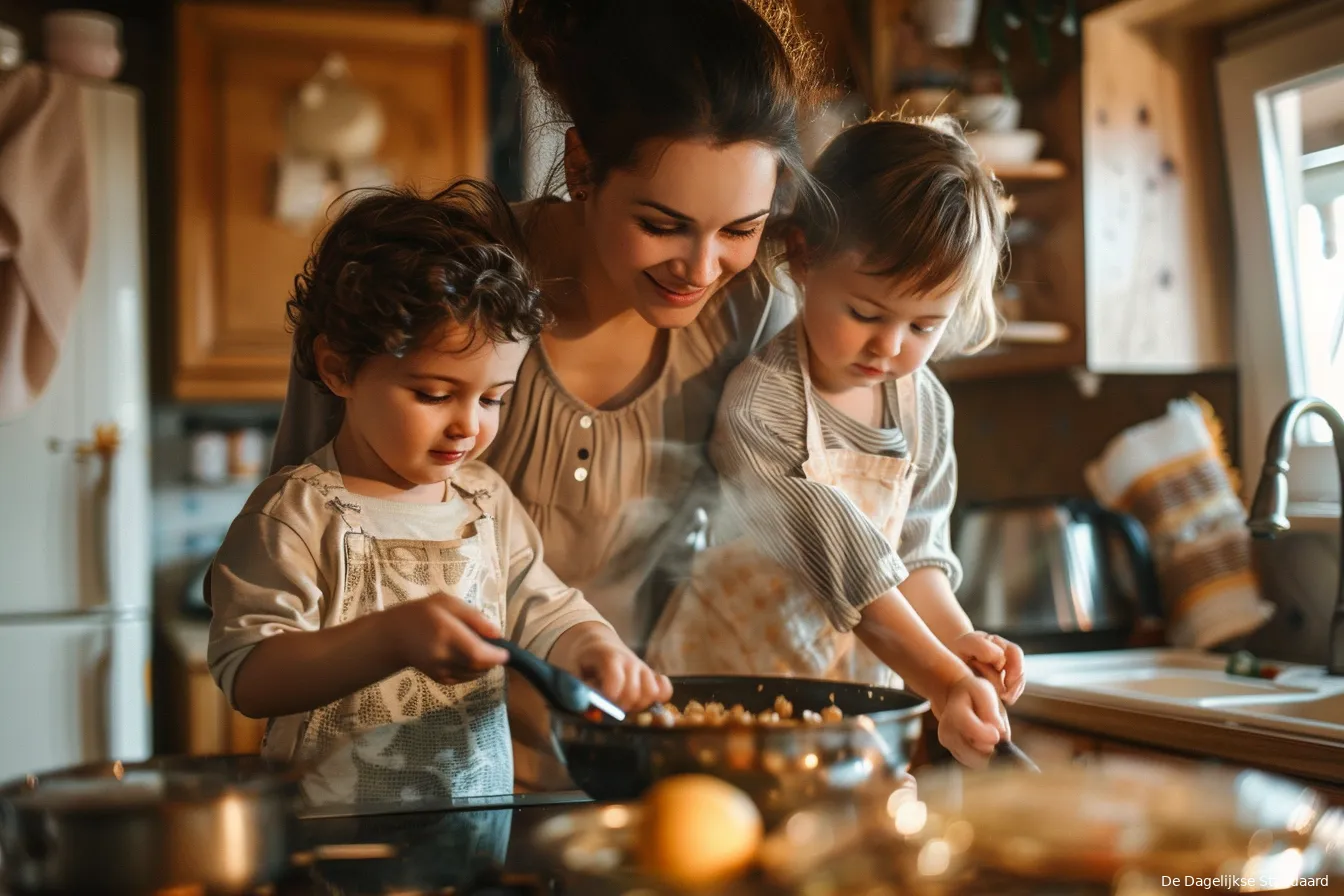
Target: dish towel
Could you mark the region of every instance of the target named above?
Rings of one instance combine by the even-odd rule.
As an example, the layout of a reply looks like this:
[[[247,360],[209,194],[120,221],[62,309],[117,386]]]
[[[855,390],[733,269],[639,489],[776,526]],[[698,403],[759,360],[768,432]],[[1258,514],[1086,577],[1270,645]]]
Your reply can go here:
[[[68,74],[31,64],[0,76],[0,424],[16,418],[37,400],[55,369],[59,352],[83,288],[90,243],[89,166],[78,81]]]
[[[1166,415],[1129,428],[1111,440],[1099,458],[1084,469],[1085,478],[1096,499],[1104,505],[1137,518],[1147,529],[1166,610],[1168,641],[1176,646],[1207,648],[1257,629],[1273,614],[1273,605],[1263,599],[1253,566],[1249,532],[1245,526],[1246,512],[1240,499],[1238,478],[1227,462],[1222,427],[1208,404],[1199,396],[1169,402]]]

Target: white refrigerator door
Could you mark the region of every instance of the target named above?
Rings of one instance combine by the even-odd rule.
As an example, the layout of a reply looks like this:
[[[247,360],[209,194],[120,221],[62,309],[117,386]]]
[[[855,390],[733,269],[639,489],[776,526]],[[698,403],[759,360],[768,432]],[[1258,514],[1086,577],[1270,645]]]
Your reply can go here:
[[[118,85],[92,84],[81,87],[90,161],[91,243],[85,285],[52,380],[34,407],[18,419],[0,426],[0,495],[4,495],[5,513],[0,516],[0,563],[6,571],[5,587],[0,588],[0,626],[22,615],[69,615],[92,609],[147,611],[151,603],[148,387],[144,309],[144,228],[139,93]],[[97,426],[113,426],[120,443],[110,460],[79,450],[92,444]]]
[[[116,759],[139,762],[151,753],[151,725],[148,675],[151,650],[151,624],[147,619],[130,617],[113,621],[92,616],[84,619],[0,625],[0,727],[0,781],[31,773],[80,763]]]

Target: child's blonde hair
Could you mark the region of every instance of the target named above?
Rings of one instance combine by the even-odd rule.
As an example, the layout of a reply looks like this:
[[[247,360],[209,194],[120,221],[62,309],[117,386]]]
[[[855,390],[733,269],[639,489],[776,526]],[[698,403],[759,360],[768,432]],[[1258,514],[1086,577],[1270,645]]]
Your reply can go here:
[[[922,120],[874,119],[850,126],[833,139],[813,164],[813,175],[827,193],[825,201],[802,199],[783,226],[798,228],[804,238],[810,263],[820,263],[840,252],[856,250],[865,255],[866,273],[896,279],[917,294],[956,289],[963,293],[937,355],[977,352],[998,338],[1002,324],[994,299],[1004,243],[1005,225],[1001,183],[983,168],[957,122],[946,115]]]

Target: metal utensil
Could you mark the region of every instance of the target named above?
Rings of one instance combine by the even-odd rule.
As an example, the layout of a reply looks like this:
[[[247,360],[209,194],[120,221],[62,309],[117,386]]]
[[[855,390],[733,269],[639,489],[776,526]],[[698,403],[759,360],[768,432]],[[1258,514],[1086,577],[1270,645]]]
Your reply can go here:
[[[212,893],[243,893],[276,882],[290,866],[292,810],[297,793],[297,772],[254,756],[160,758],[139,763],[98,763],[26,778],[0,787],[0,880],[11,892],[140,894],[193,886]]]
[[[1041,770],[1028,755],[1010,740],[1005,739],[999,741],[994,750],[995,756],[1006,761],[1010,761],[1028,771],[1039,774]]]
[[[486,637],[486,641],[508,651],[510,658],[508,664],[526,678],[553,707],[582,716],[594,708],[617,722],[625,721],[625,713],[607,698],[568,672],[543,660],[506,639]]]
[[[837,705],[845,715],[841,721],[823,724],[671,727],[595,722],[568,711],[553,714],[552,730],[573,782],[598,800],[632,800],[658,779],[680,773],[709,773],[729,781],[751,795],[768,820],[819,798],[849,792],[865,782],[906,772],[930,703],[905,691],[841,682],[779,677],[673,677],[674,702],[738,704],[755,713],[771,708],[779,695],[790,701],[796,714]]]

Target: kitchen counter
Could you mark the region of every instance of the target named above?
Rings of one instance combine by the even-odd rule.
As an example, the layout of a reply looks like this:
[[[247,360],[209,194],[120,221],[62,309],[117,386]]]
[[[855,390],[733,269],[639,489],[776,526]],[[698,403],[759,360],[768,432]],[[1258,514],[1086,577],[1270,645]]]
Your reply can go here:
[[[157,630],[161,645],[159,668],[156,672],[158,697],[156,711],[159,718],[159,751],[200,756],[227,753],[251,753],[258,752],[265,728],[265,721],[249,719],[231,710],[210,673],[207,662],[209,620],[165,613],[158,621]]]

